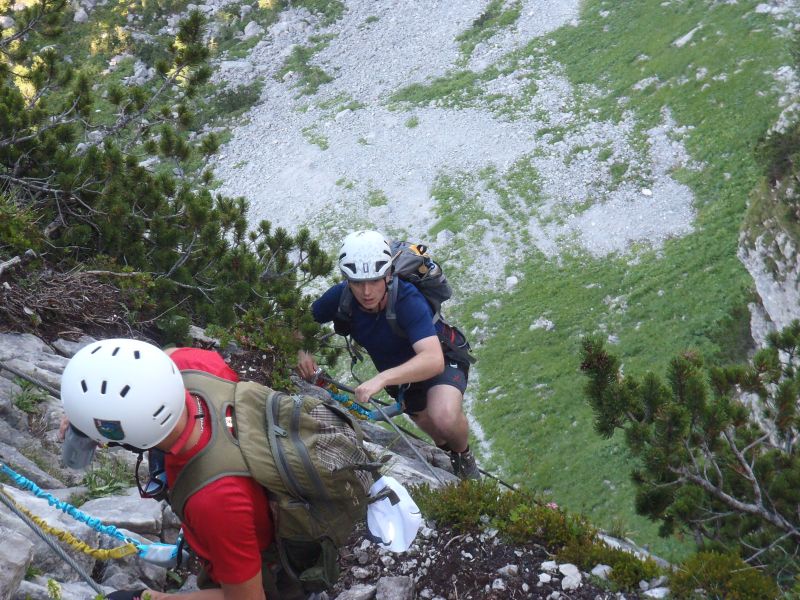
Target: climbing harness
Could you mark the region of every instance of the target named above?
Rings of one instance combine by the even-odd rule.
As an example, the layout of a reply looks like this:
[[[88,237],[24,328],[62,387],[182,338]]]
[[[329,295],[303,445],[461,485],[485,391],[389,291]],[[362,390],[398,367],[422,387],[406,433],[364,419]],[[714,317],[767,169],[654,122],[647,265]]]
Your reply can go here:
[[[72,505],[60,500],[31,481],[0,462],[0,472],[8,476],[22,489],[32,492],[36,497],[44,499],[51,505],[102,534],[108,535],[122,541],[125,545],[109,550],[93,549],[67,532],[51,527],[42,519],[29,514],[27,510],[18,506],[0,486],[0,496],[5,504],[14,504],[16,514],[27,513],[25,522],[35,530],[40,537],[45,536],[40,529],[67,543],[75,549],[101,560],[119,559],[136,553],[145,561],[168,568],[177,565],[183,557],[180,539],[177,544],[152,543],[143,543],[122,533],[116,526],[103,524],[99,519],[89,516]]]

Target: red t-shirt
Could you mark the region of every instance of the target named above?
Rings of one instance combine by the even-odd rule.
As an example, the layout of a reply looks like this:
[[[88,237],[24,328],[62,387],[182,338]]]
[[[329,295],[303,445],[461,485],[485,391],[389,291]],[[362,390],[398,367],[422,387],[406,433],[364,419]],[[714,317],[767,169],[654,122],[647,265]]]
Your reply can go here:
[[[249,580],[261,570],[261,552],[273,542],[273,527],[265,490],[250,477],[222,477],[190,496],[184,508],[183,530],[187,542],[204,561],[207,572],[216,583],[237,584]],[[238,376],[216,352],[190,348],[182,348],[171,353],[171,357],[180,370],[193,369],[203,371],[231,381],[239,381]],[[167,454],[165,464],[168,483],[172,485],[180,471],[193,456],[206,446],[211,436],[211,424],[205,418],[199,442],[189,451],[183,454]],[[187,392],[186,404],[190,420],[198,413],[197,400]],[[206,406],[202,406],[203,413],[207,414]]]

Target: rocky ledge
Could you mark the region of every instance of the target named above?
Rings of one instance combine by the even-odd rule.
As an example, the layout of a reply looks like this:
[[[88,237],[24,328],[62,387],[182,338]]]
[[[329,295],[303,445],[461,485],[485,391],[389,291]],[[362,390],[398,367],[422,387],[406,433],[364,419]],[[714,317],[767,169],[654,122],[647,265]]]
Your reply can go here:
[[[610,593],[602,584],[610,569],[600,564],[588,574],[571,565],[555,563],[545,547],[534,544],[512,545],[504,543],[487,522],[483,530],[463,534],[427,521],[412,547],[405,553],[392,553],[366,539],[360,529],[341,551],[342,575],[334,590],[317,597],[342,600],[402,600],[422,597],[427,600],[536,598],[561,599],[662,598],[668,594],[661,580],[640,583],[641,593]],[[74,550],[35,526],[33,530],[18,512],[23,511],[40,519],[46,527],[67,532],[90,547],[106,549],[121,545],[119,540],[96,531],[0,476],[4,496],[15,504],[4,502],[0,511],[0,598],[12,600],[81,600],[117,589],[134,589],[148,586],[157,589],[175,588],[177,583],[167,570],[142,560],[137,556],[104,562]],[[31,334],[0,333],[0,461],[59,499],[68,501],[88,491],[82,484],[86,473],[60,467],[59,426],[63,413],[57,394],[61,373],[69,357],[92,338],[62,339],[49,343]],[[113,525],[131,538],[172,543],[178,534],[180,524],[166,503],[140,498],[135,486],[82,504],[80,510],[107,525]],[[427,443],[411,440],[428,465],[424,465],[396,434],[366,422],[364,428],[371,448],[387,458],[386,472],[408,486],[426,483],[434,487],[441,485],[433,473],[445,484],[456,483],[445,454]],[[133,472],[135,455],[121,449],[106,449],[106,453],[117,456]],[[28,380],[35,380],[53,394],[37,393],[36,410],[29,410],[32,393]],[[188,567],[177,591],[194,590],[195,579]],[[48,537],[61,551],[56,553],[40,536]],[[67,560],[71,560],[92,581],[91,585]],[[327,393],[317,388],[306,388],[309,393]]]

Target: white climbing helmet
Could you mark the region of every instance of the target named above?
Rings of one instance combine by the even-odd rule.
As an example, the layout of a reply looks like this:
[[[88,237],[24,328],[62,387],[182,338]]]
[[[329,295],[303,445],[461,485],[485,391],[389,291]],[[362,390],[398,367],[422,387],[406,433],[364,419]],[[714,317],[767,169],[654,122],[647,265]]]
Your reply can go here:
[[[390,273],[392,262],[392,253],[388,242],[381,233],[371,230],[363,230],[349,233],[344,239],[341,246],[338,262],[341,272],[350,281],[368,281],[381,279]]]
[[[148,449],[160,443],[175,427],[184,408],[185,389],[180,371],[168,355],[158,348],[146,342],[130,339],[109,339],[89,344],[76,353],[66,366],[61,379],[61,397],[65,413],[71,424],[89,437],[101,443],[114,442],[125,444],[141,449]]]

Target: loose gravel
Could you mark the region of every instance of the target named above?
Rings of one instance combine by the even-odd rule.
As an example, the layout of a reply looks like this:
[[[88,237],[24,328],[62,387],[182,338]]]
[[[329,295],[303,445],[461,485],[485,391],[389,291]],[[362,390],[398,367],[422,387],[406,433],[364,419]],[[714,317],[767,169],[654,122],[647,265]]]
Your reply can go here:
[[[661,243],[664,239],[690,232],[694,215],[690,190],[669,177],[670,170],[683,164],[685,157],[666,114],[664,127],[651,133],[650,147],[644,156],[634,149],[629,139],[634,123],[629,119],[620,123],[588,120],[574,110],[574,90],[555,64],[536,74],[537,93],[515,120],[498,114],[488,103],[461,107],[434,105],[403,110],[386,104],[390,95],[407,84],[422,83],[460,69],[462,57],[455,36],[469,28],[485,7],[484,1],[395,3],[357,0],[347,2],[344,17],[329,26],[321,26],[318,19],[303,9],[287,9],[245,61],[227,65],[219,77],[238,84],[261,76],[266,83],[261,104],[253,108],[219,156],[215,168],[225,194],[246,196],[251,202],[251,221],[267,219],[292,231],[306,224],[317,233],[325,232],[332,247],[342,231],[367,224],[423,240],[437,217],[431,189],[439,174],[473,174],[491,165],[501,176],[519,160],[526,160],[539,174],[543,202],[529,211],[506,213],[487,189],[469,189],[494,213],[488,236],[513,241],[516,229],[528,229],[539,249],[553,257],[578,245],[597,256],[626,250],[633,242]],[[525,1],[518,22],[475,47],[468,66],[478,72],[538,36],[577,20],[578,1]],[[274,79],[295,44],[308,45],[311,36],[332,36],[311,61],[335,79],[312,96],[297,95],[297,73]],[[485,92],[518,98],[532,73],[523,66],[519,72],[487,82]],[[613,189],[607,164],[615,161],[632,161],[631,171],[643,173],[647,186],[627,182]],[[567,130],[561,137],[538,133],[544,127]],[[598,160],[600,148],[611,148],[613,159]],[[377,191],[387,198],[384,204],[368,201]],[[473,281],[469,287],[497,286],[497,282]],[[349,101],[356,101],[361,108],[342,109]],[[573,156],[576,147],[589,149]],[[417,126],[407,126],[412,116]]]
[[[603,93],[591,88],[574,89],[558,65],[537,57],[519,63],[517,71],[482,82],[478,99],[434,101],[425,106],[398,106],[389,99],[398,89],[467,69],[480,72],[536,38],[565,25],[577,24],[579,0],[525,0],[518,22],[476,46],[469,57],[462,56],[457,37],[479,17],[488,3],[477,0],[388,2],[384,0],[347,0],[343,18],[328,26],[304,9],[286,9],[244,60],[223,62],[216,76],[232,87],[260,77],[265,83],[261,102],[246,115],[218,156],[214,168],[224,194],[249,198],[251,223],[268,220],[293,232],[307,225],[331,250],[347,230],[371,225],[393,235],[427,241],[464,275],[453,281],[459,298],[481,291],[506,289],[507,266],[524,258],[525,243],[532,243],[551,260],[576,249],[597,256],[628,252],[634,243],[657,247],[666,239],[691,232],[695,215],[690,190],[669,175],[677,167],[691,168],[680,141],[681,133],[665,112],[662,126],[650,131],[646,149],[632,141],[635,124],[632,115],[614,123],[578,110],[576,98]],[[441,175],[456,176],[466,194],[486,217],[457,231],[443,231],[433,240],[427,232],[440,216],[432,190]],[[310,61],[334,78],[311,96],[299,94],[297,72],[275,78],[296,45],[313,46],[327,40]],[[500,185],[511,170],[527,169],[539,190],[535,201],[500,202],[496,188],[478,175],[490,168]],[[610,168],[615,162],[629,165],[624,181],[615,181]],[[512,116],[497,109],[503,102],[515,105]],[[465,269],[480,259],[492,269]],[[537,92],[529,98],[524,94],[533,82]],[[490,455],[490,447],[481,440],[483,457]],[[472,427],[482,439],[478,423]]]

